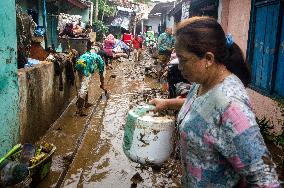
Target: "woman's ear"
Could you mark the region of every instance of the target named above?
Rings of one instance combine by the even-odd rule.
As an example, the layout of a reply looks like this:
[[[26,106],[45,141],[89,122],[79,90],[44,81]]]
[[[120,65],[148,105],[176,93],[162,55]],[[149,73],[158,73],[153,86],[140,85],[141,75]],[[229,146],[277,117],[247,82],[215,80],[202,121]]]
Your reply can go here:
[[[206,63],[206,67],[208,67],[212,65],[215,61],[215,57],[213,53],[211,52],[206,52],[205,56],[204,56]]]

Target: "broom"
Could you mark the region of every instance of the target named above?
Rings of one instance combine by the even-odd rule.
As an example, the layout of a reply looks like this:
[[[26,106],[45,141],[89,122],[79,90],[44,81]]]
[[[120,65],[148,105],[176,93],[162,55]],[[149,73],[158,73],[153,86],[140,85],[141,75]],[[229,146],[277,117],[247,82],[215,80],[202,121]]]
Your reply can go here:
[[[21,144],[18,144],[16,145],[5,155],[0,159],[0,166],[1,166],[3,162],[16,152],[20,150],[22,146]]]

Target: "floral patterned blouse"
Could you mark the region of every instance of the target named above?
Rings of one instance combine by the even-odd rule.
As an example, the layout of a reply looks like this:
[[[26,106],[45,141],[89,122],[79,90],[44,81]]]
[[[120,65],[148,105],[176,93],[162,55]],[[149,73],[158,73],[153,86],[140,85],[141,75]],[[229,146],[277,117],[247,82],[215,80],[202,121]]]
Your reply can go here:
[[[247,93],[242,83],[237,76],[232,74],[225,78],[223,82],[217,85],[206,93],[197,98],[198,84],[193,85],[181,110],[178,117],[181,151],[181,157],[184,171],[183,180],[184,187],[197,187],[199,188],[206,187],[280,187],[275,169],[275,165],[272,161],[271,156],[264,142],[258,126],[255,120],[255,116],[252,110]]]
[[[88,52],[87,52],[80,56],[80,57],[76,62],[75,66],[76,70],[81,71],[84,75],[88,77],[89,76],[94,73],[97,68],[99,70],[99,74],[102,75],[104,72],[104,62],[101,57],[100,55],[94,53]]]

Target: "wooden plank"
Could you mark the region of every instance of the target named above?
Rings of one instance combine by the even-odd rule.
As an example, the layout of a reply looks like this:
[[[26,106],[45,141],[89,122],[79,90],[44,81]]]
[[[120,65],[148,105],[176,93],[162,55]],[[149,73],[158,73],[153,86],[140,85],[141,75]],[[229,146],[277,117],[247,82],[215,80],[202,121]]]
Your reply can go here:
[[[256,19],[255,28],[254,47],[253,55],[252,74],[252,84],[258,87],[259,85],[260,87],[261,77],[261,69],[263,58],[263,47],[265,34],[266,18],[267,7],[261,7],[256,9]]]
[[[283,12],[282,19],[281,36],[279,49],[278,56],[277,69],[276,73],[275,86],[275,93],[280,96],[283,97],[284,97],[284,14]]]
[[[261,73],[260,87],[266,91],[270,93],[272,88],[272,75],[273,67],[275,59],[276,38],[277,32],[278,22],[278,18],[280,5],[279,3],[277,4],[267,6],[266,28],[263,53],[263,57]]]

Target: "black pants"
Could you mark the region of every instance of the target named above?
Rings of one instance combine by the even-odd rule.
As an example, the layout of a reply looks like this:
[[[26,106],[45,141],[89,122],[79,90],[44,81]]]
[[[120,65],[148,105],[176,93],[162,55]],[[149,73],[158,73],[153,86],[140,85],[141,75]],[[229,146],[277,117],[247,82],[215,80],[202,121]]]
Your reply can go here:
[[[97,54],[101,56],[105,62],[106,65],[111,64],[113,57],[114,56],[110,56],[104,51],[102,50],[97,53]]]
[[[178,64],[170,64],[168,68],[168,76],[167,80],[168,78],[169,90],[169,98],[173,98],[177,97],[176,93],[176,89],[175,84],[180,83],[178,82],[183,82],[187,83],[189,82],[185,79],[183,77],[181,74],[180,70],[178,68]]]
[[[106,59],[105,63],[107,64],[105,65],[110,65],[112,62],[113,56],[107,56]]]
[[[123,52],[127,54],[127,58],[129,58],[130,54],[130,49],[123,49]]]

